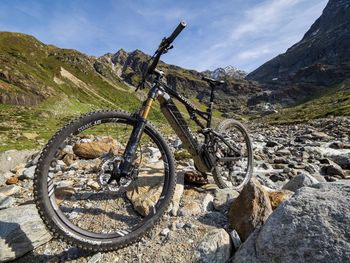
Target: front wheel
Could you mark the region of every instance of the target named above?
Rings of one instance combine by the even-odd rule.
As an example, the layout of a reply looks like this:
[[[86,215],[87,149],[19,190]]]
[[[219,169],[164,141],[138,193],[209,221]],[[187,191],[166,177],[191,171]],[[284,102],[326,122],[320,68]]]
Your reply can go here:
[[[216,147],[216,156],[218,160],[213,170],[213,177],[217,185],[221,188],[231,188],[240,191],[244,186],[251,179],[253,171],[253,155],[252,144],[247,131],[241,123],[232,119],[228,119],[219,124],[216,130],[231,147],[230,149],[222,140],[218,140]]]
[[[108,251],[123,247],[137,240],[155,225],[165,211],[172,198],[176,183],[174,173],[174,161],[169,148],[160,133],[151,125],[147,123],[132,165],[131,173],[118,181],[110,180],[111,172],[122,160],[123,153],[137,119],[126,112],[112,110],[89,113],[73,121],[60,130],[49,142],[43,150],[37,165],[34,181],[34,192],[36,205],[40,215],[47,227],[55,237],[63,238],[68,243],[84,249],[96,251]]]

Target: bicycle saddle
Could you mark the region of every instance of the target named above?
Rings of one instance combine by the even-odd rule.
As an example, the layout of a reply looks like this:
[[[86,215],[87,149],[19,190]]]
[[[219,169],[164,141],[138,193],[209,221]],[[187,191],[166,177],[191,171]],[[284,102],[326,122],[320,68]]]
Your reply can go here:
[[[224,82],[226,81],[221,80],[217,80],[207,77],[203,76],[202,79],[203,80],[207,82],[211,85],[218,86],[226,83]]]

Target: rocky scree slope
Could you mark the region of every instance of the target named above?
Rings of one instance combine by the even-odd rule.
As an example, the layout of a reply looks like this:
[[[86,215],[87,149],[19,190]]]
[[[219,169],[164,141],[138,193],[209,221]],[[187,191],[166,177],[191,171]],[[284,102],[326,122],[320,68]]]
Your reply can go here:
[[[350,175],[350,120],[347,116],[338,118],[313,120],[304,124],[276,126],[252,123],[249,128],[254,143],[255,177],[240,193],[227,189],[219,189],[214,185],[194,186],[184,180],[184,173],[194,171],[193,161],[189,159],[177,158],[177,185],[170,209],[157,226],[137,243],[117,251],[95,254],[77,249],[51,237],[43,225],[34,207],[32,190],[34,172],[38,159],[38,151],[7,151],[0,154],[0,252],[0,262],[11,260],[19,262],[138,262],[229,262],[230,257],[235,262],[330,262],[334,258],[334,262],[348,262],[350,256],[348,252],[350,242],[348,232],[350,192],[349,179]],[[96,171],[102,148],[89,148],[89,159],[73,146],[73,152],[56,168],[64,174],[73,174],[71,182],[64,185],[72,190],[81,179],[90,169]],[[168,138],[173,152],[181,151],[181,147],[176,142],[175,138]],[[95,182],[81,180],[94,192],[100,191]],[[213,183],[213,178],[209,176],[209,181]],[[67,192],[65,198],[71,195]],[[25,220],[30,216],[32,220]]]

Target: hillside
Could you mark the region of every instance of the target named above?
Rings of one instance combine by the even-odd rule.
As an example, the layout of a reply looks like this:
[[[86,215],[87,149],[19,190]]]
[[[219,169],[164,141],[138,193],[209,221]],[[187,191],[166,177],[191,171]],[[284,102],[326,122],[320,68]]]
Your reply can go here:
[[[62,49],[51,45],[47,45],[28,35],[8,32],[0,32],[0,150],[15,148],[29,148],[38,147],[46,142],[50,138],[57,128],[72,117],[95,109],[108,108],[121,108],[133,112],[140,104],[140,98],[145,96],[145,92],[134,93],[134,88],[140,80],[142,68],[150,57],[138,50],[128,53],[121,49],[115,54],[107,54],[99,58],[93,57],[71,49]],[[208,84],[201,80],[202,73],[167,64],[160,62],[159,68],[165,71],[168,84],[190,99],[199,108],[204,109],[209,95]],[[221,76],[229,83],[217,91],[216,109],[230,116],[235,113],[239,113],[246,109],[246,105],[249,95],[258,88],[255,82],[228,76]],[[156,106],[151,115],[151,119],[166,131],[165,120]],[[222,113],[216,111],[214,116],[219,117]],[[28,133],[32,135],[22,135]]]
[[[99,58],[94,65],[96,70],[107,78],[114,77],[114,73],[131,85],[136,86],[140,81],[144,67],[146,66],[150,56],[139,50],[128,52],[122,49],[114,54],[109,53]],[[226,75],[221,71],[220,76],[216,74],[220,79],[224,79],[227,84],[216,91],[216,103],[219,111],[233,113],[240,113],[246,109],[246,103],[250,95],[260,91],[258,83],[244,79],[243,73],[239,74],[234,74],[232,69]],[[194,98],[200,101],[206,102],[209,97],[210,89],[206,82],[200,79],[204,75],[213,76],[215,72],[206,71],[201,73],[194,70],[189,70],[173,65],[167,64],[161,61],[157,67],[166,73],[166,80],[169,86],[175,89],[180,93],[190,98]]]
[[[336,116],[350,116],[350,81],[348,80],[339,84],[332,86],[330,90],[316,94],[311,98],[306,101],[299,104],[295,106],[282,109],[277,113],[264,117],[261,121],[272,124],[279,124],[298,123],[305,122],[312,119],[324,118]]]
[[[313,24],[305,34],[301,41],[289,48],[285,53],[278,56],[267,62],[249,74],[246,78],[261,82],[268,83],[281,83],[288,81],[295,83],[301,83],[322,86],[328,86],[342,81],[350,75],[350,4],[348,0],[330,0],[324,10],[322,14]]]
[[[102,108],[121,108],[131,111],[135,110],[139,104],[139,100],[131,88],[118,78],[107,78],[97,73],[93,66],[96,58],[90,57],[77,51],[68,49],[62,49],[49,45],[45,45],[31,36],[17,33],[1,32],[0,39],[0,151],[4,149],[37,147],[42,144],[67,120],[81,113]],[[36,136],[35,140],[26,138],[23,134],[29,132]],[[159,119],[159,111],[155,110],[153,119]]]

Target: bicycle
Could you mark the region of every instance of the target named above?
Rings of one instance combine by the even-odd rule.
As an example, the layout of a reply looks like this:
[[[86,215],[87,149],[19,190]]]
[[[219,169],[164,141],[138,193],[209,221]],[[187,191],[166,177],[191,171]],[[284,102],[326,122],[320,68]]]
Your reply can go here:
[[[222,121],[216,129],[211,128],[214,99],[214,90],[225,82],[203,77],[204,81],[208,82],[211,89],[210,102],[206,111],[199,110],[186,99],[164,83],[164,73],[156,68],[161,55],[169,51],[175,39],[187,24],[182,21],[168,38],[163,38],[157,50],[150,60],[151,64],[147,68],[137,89],[145,88],[147,78],[154,74],[153,82],[146,99],[142,104],[139,110],[132,114],[119,110],[106,110],[88,113],[70,122],[56,133],[43,149],[36,168],[34,182],[34,199],[40,215],[47,227],[54,236],[83,249],[97,251],[108,251],[123,247],[138,240],[153,227],[165,212],[171,201],[176,184],[174,157],[163,135],[147,120],[153,103],[158,99],[161,111],[194,160],[195,168],[203,175],[210,173],[220,188],[230,187],[239,191],[252,177],[253,161],[252,146],[247,131],[240,122],[230,119]],[[191,132],[183,116],[172,99],[174,98],[184,105],[190,117],[199,127],[197,134],[201,139],[196,138]]]

